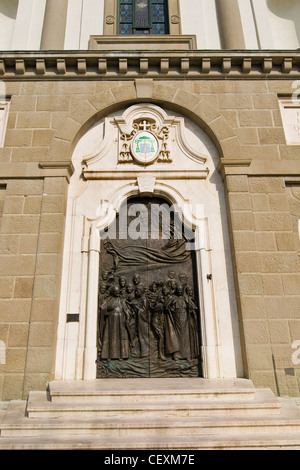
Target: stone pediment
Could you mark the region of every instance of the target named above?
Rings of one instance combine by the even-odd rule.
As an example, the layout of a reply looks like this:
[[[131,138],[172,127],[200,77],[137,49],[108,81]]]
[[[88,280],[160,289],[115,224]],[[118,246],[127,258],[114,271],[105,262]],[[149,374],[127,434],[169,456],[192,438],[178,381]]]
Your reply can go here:
[[[187,138],[184,118],[168,114],[158,106],[150,104],[133,105],[120,115],[106,118],[103,123],[102,133],[95,144],[93,151],[83,156],[83,176],[87,179],[111,179],[136,177],[136,173],[159,174],[160,178],[180,178],[184,178],[193,176],[197,178],[206,178],[208,171],[206,163],[209,156],[205,146],[198,145],[194,146],[196,141],[192,142]]]

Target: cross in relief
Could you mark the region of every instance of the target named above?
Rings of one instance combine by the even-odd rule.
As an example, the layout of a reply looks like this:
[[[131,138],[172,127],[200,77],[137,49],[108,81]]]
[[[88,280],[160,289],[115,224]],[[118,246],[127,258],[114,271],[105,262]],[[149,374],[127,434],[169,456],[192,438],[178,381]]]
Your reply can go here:
[[[143,122],[140,122],[139,127],[145,131],[149,129],[151,126],[151,125],[148,121],[144,120]]]

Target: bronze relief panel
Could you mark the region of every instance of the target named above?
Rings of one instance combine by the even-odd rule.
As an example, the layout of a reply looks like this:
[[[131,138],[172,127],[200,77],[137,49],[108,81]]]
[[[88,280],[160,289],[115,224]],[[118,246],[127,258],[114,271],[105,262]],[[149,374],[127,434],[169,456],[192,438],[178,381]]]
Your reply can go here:
[[[196,278],[195,253],[191,248],[193,233],[185,230],[170,207],[164,200],[156,198],[135,198],[128,201],[121,209],[114,228],[106,233],[101,234],[101,244],[98,311],[98,349],[97,378],[172,377],[201,377],[199,305]]]

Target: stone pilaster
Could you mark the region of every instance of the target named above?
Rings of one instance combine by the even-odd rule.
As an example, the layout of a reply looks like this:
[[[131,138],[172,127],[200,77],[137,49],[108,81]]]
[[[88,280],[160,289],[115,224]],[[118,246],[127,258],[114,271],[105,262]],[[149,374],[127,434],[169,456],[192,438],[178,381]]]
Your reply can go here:
[[[68,4],[68,0],[47,0],[42,34],[41,45],[41,50],[63,50],[64,48],[65,34]]]
[[[239,7],[238,0],[216,0],[216,2],[221,41],[223,49],[245,49],[245,42],[240,12]]]

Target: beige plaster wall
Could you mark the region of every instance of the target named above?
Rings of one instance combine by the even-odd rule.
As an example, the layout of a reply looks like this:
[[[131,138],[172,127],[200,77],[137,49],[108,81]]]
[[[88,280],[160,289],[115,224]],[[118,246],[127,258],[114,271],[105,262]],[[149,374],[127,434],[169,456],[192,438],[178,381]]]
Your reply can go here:
[[[270,387],[278,394],[300,395],[300,365],[292,363],[292,342],[300,339],[300,284],[298,222],[300,215],[298,186],[300,179],[297,168],[300,152],[299,146],[288,147],[285,142],[277,97],[278,93],[292,93],[292,81],[243,80],[153,81],[143,91],[132,81],[59,81],[7,82],[7,92],[12,98],[4,149],[0,150],[0,339],[6,346],[6,363],[0,365],[0,400],[25,398],[30,390],[44,389],[53,376],[66,200],[68,177],[55,162],[66,164],[79,137],[98,117],[135,102],[148,99],[157,104],[186,114],[204,128],[213,139],[222,156],[223,164],[220,168],[226,189],[238,304],[244,351],[244,365],[246,374],[258,386]],[[48,162],[47,168],[40,168],[38,162]]]

